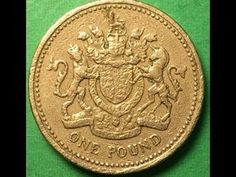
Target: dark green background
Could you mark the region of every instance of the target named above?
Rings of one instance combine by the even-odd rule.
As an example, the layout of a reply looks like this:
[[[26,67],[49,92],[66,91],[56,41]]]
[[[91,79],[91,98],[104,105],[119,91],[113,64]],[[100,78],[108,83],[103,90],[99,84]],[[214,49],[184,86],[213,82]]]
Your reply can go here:
[[[193,42],[199,55],[202,64],[205,80],[205,97],[202,112],[198,123],[193,133],[185,143],[174,155],[170,157],[162,163],[142,172],[127,175],[127,176],[158,177],[209,177],[209,129],[210,119],[209,96],[209,20],[209,0],[141,0],[160,9],[177,21],[188,34]],[[52,147],[45,139],[40,132],[33,117],[28,100],[28,89],[27,91],[27,101],[26,105],[27,115],[27,177],[83,177],[94,176],[101,177],[106,175],[97,174],[87,171],[76,166],[66,160],[55,150]],[[34,53],[41,39],[50,27],[62,16],[67,12],[81,5],[93,1],[91,0],[27,0],[27,88],[28,88],[28,78],[29,70]]]

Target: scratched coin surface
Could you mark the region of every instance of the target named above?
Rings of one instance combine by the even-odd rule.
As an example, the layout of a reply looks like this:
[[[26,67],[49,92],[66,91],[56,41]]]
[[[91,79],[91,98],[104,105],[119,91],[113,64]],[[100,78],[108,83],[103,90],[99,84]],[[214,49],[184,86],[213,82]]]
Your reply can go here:
[[[200,112],[203,96],[203,78],[199,59],[193,45],[187,35],[175,21],[159,10],[143,3],[129,0],[104,0],[85,5],[72,10],[54,24],[43,38],[34,56],[30,73],[29,85],[31,106],[37,123],[43,134],[52,146],[66,158],[80,166],[96,172],[114,174],[138,171],[159,163],[170,155],[186,140],[197,121]]]

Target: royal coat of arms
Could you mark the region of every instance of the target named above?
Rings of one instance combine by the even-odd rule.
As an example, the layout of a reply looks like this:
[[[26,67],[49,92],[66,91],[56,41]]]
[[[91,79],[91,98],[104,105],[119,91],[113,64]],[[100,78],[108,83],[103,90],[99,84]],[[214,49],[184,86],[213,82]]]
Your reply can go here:
[[[76,38],[84,43],[83,47],[74,44],[68,45],[68,55],[73,63],[73,68],[69,68],[68,63],[64,60],[57,60],[52,56],[49,65],[48,70],[58,71],[58,75],[56,81],[54,95],[64,99],[64,102],[61,107],[62,117],[62,122],[65,128],[77,128],[85,126],[90,126],[92,133],[97,136],[108,139],[124,139],[137,136],[141,131],[144,126],[162,131],[167,129],[171,121],[171,117],[172,103],[177,101],[179,94],[182,90],[179,79],[184,79],[187,68],[180,68],[169,64],[171,57],[165,47],[157,45],[157,34],[151,33],[146,28],[127,29],[125,21],[116,16],[112,11],[109,11],[106,18],[108,22],[108,29],[106,33],[99,28],[99,25],[92,25],[87,28],[87,31],[78,31]],[[65,93],[60,92],[61,85],[68,72],[73,72],[73,80]],[[76,101],[78,102],[80,107],[78,113],[69,114],[68,107]],[[88,81],[88,87],[84,87],[79,84],[84,80]],[[93,102],[92,106],[86,102],[85,97]],[[60,64],[65,67],[59,67]]]

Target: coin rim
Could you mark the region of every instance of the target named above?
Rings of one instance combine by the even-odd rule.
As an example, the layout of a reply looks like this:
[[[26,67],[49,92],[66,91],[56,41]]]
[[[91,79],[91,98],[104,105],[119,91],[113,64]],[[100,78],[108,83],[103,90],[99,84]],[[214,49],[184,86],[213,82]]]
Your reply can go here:
[[[151,166],[157,165],[170,156],[183,144],[190,135],[194,128],[199,118],[202,106],[203,101],[204,87],[203,73],[200,61],[196,50],[192,42],[187,35],[183,28],[169,16],[163,12],[159,9],[148,4],[131,0],[103,0],[89,3],[78,7],[70,11],[61,17],[46,33],[39,44],[34,55],[32,63],[29,74],[29,83],[28,87],[29,91],[30,105],[39,128],[42,133],[47,141],[61,154],[66,158],[76,164],[86,169],[101,173],[110,174],[121,174],[135,172],[143,170]],[[105,170],[101,170],[101,168],[85,162],[81,160],[77,161],[73,161],[72,157],[68,156],[66,152],[61,148],[49,134],[41,121],[40,116],[37,111],[37,107],[35,103],[34,95],[34,79],[36,67],[37,62],[43,48],[46,43],[50,37],[60,25],[72,16],[88,8],[98,5],[112,4],[116,4],[118,3],[129,5],[134,5],[142,7],[154,12],[169,21],[171,25],[175,27],[182,36],[183,36],[192,52],[197,66],[198,72],[197,76],[199,84],[198,93],[198,100],[195,107],[194,113],[190,122],[182,137],[178,139],[178,141],[174,143],[170,149],[162,154],[161,156],[157,157],[150,161],[146,162],[142,165],[131,167],[120,167],[114,169],[110,167],[105,168]]]

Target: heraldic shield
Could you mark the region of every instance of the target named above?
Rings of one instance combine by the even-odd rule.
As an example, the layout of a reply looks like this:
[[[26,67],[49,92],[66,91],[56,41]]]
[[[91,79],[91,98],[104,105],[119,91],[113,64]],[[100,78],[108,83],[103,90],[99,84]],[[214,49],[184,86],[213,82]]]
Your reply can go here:
[[[110,101],[110,102],[115,103],[115,104],[120,103],[126,99],[130,93],[132,89],[133,85],[131,83],[133,75],[133,69],[132,65],[124,65],[117,68],[110,66],[104,65],[99,73],[100,75],[100,89],[104,97]]]
[[[70,44],[67,51],[68,57],[73,64],[69,66],[68,61],[51,58],[49,65],[47,69],[58,73],[55,85],[54,95],[65,100],[61,107],[62,118],[62,122],[65,128],[76,128],[89,126],[93,134],[102,138],[111,139],[124,139],[134,137],[140,134],[143,127],[148,127],[162,131],[167,129],[171,121],[172,102],[177,100],[179,94],[182,90],[180,81],[184,79],[187,68],[180,68],[169,64],[171,57],[164,46],[158,46],[156,42],[158,40],[155,33],[150,32],[144,28],[126,29],[126,23],[110,10],[107,14],[107,30],[102,30],[97,26],[90,25],[85,31],[78,31],[76,38],[84,45]],[[65,79],[68,72],[73,72],[73,79],[68,89],[64,94],[60,90],[61,84]],[[68,107],[73,104],[76,100],[80,107],[79,111],[75,113],[69,113]],[[93,104],[89,104],[84,100],[91,99]],[[83,80],[88,83],[86,87],[81,84]],[[73,69],[68,67],[73,65]]]

